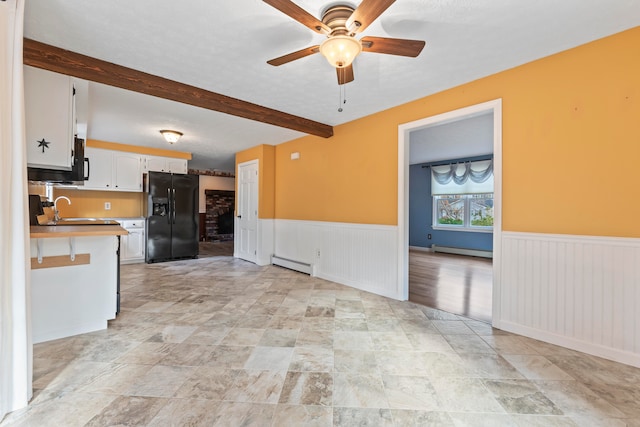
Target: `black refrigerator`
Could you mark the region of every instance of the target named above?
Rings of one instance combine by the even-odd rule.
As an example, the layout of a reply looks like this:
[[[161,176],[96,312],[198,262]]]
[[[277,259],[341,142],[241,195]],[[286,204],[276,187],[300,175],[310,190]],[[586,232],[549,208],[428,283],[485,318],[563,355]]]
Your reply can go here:
[[[147,192],[146,196],[146,262],[150,263],[185,258],[196,258],[198,254],[199,219],[198,211],[199,205],[199,177],[195,175],[188,175],[157,172],[148,172],[146,187]]]

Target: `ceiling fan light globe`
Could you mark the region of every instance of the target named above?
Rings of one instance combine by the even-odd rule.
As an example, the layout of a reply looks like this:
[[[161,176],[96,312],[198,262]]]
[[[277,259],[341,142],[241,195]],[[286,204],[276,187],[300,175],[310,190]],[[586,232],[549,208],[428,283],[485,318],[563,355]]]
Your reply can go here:
[[[326,39],[319,47],[320,52],[327,60],[331,66],[338,68],[344,68],[350,66],[354,59],[362,50],[362,44],[356,39],[350,36],[338,35]]]

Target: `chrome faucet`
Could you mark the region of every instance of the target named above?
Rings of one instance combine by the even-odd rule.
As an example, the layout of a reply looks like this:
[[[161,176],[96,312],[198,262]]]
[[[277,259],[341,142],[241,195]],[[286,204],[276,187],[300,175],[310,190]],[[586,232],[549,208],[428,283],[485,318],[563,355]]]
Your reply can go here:
[[[54,201],[54,221],[56,222],[60,220],[59,212],[57,208],[57,202],[61,199],[63,199],[67,201],[70,206],[71,204],[71,202],[69,198],[65,196],[58,196]]]

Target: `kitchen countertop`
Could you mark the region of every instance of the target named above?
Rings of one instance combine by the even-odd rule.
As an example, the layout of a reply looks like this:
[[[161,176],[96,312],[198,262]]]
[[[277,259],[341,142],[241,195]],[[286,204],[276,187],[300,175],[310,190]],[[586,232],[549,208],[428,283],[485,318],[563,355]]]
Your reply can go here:
[[[119,225],[63,225],[65,226],[56,225],[54,226],[30,226],[30,238],[51,238],[72,237],[95,236],[124,235],[129,233]]]

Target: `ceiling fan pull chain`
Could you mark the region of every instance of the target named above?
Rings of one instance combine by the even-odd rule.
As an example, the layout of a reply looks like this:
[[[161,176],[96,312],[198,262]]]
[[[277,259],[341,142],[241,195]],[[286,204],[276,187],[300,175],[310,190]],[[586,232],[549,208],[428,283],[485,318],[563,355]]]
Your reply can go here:
[[[339,105],[338,112],[343,112],[342,104],[346,104],[346,85],[339,85]]]

